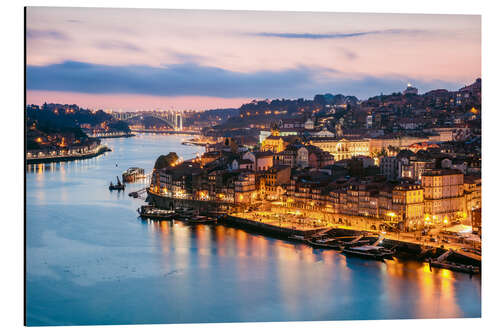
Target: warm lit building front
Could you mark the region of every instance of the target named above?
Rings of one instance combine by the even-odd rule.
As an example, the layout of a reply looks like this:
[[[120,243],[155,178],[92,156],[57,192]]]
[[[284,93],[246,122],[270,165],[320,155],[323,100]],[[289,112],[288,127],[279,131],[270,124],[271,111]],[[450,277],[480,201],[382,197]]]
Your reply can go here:
[[[270,168],[274,165],[274,155],[273,153],[269,151],[265,151],[251,152],[250,151],[243,154],[242,159],[251,161],[252,165],[252,170],[257,171],[261,171],[266,170]]]
[[[451,169],[440,169],[436,170],[429,170],[423,173],[421,178],[424,191],[426,221],[435,224],[441,224],[445,225],[454,221],[466,219],[466,212],[464,190],[464,176],[460,171]]]
[[[281,135],[280,137],[279,130],[277,129],[272,129],[271,131],[271,135],[264,139],[261,145],[261,150],[264,151],[270,151],[274,153],[278,153],[282,151],[286,148],[287,143],[285,141]]]
[[[306,146],[308,159],[307,166],[314,168],[320,168],[335,164],[334,156],[318,147],[313,145]]]
[[[396,218],[404,223],[404,226],[411,230],[414,229],[421,229],[424,225],[424,190],[420,185],[412,184],[401,184],[394,187],[392,193],[392,208]]]
[[[244,172],[246,173],[241,173],[238,177],[234,182],[234,202],[238,204],[251,204],[256,198],[255,174],[250,172]]]
[[[369,154],[365,155],[371,155],[379,153],[384,150],[388,150],[390,146],[391,147],[402,149],[409,147],[414,144],[432,141],[440,141],[438,136],[417,137],[407,136],[403,136],[387,135],[382,137],[372,138],[369,139]]]
[[[474,212],[481,209],[481,178],[478,176],[464,176],[464,190],[465,202],[466,220],[467,222],[472,221]]]
[[[343,139],[327,138],[328,137],[322,138],[318,137],[314,138],[310,141],[310,144],[318,147],[334,156],[334,160],[337,161],[345,159],[349,159],[356,156],[370,156],[370,143],[369,139],[349,139],[341,138]]]
[[[284,194],[287,185],[290,181],[291,171],[291,167],[284,165],[275,166],[267,170],[260,175],[260,187],[261,197],[270,200],[277,200],[281,199]]]
[[[308,166],[309,157],[309,153],[307,148],[300,144],[293,144],[288,146],[285,150],[275,155],[275,165],[287,165],[293,168],[303,168]]]

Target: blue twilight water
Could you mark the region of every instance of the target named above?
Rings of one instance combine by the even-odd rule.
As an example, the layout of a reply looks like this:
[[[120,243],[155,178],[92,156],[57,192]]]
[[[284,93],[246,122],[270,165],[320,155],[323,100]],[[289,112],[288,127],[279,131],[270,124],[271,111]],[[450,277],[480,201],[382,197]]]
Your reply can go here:
[[[481,278],[439,269],[428,270],[427,265],[414,262],[378,262],[346,257],[332,250],[315,250],[307,246],[266,237],[223,226],[187,225],[180,222],[145,223],[139,220],[136,211],[143,201],[127,197],[130,191],[144,187],[144,183],[128,185],[125,192],[109,192],[108,183],[128,167],[137,166],[150,171],[157,156],[173,151],[188,160],[203,149],[179,144],[186,136],[140,135],[136,137],[104,140],[114,151],[93,159],[55,164],[30,166],[27,173],[26,249],[27,265],[27,325],[61,325],[265,321],[466,317],[478,317],[481,313]]]

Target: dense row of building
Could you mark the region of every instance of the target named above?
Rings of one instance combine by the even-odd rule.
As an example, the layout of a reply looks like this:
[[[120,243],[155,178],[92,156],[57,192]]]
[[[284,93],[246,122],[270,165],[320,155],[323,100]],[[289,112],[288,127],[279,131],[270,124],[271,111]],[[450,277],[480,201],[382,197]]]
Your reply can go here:
[[[162,169],[154,171],[150,190],[158,194],[189,199],[218,201],[246,207],[265,201],[277,202],[291,209],[306,209],[330,214],[341,222],[357,216],[370,220],[375,228],[382,226],[410,230],[420,229],[432,225],[445,225],[457,222],[472,223],[473,211],[481,208],[481,182],[479,174],[473,165],[453,164],[455,159],[435,148],[413,152],[407,148],[402,150],[396,155],[373,158],[362,153],[369,153],[369,139],[366,146],[356,146],[357,140],[341,139],[340,146],[355,148],[340,154],[338,149],[332,154],[318,146],[315,140],[306,141],[298,138],[289,141],[272,142],[280,135],[273,133],[264,142],[260,150],[253,151],[230,140],[207,146],[206,153],[195,159]]]
[[[479,225],[481,204],[481,81],[479,80],[455,92],[436,90],[419,95],[418,89],[410,85],[401,93],[376,96],[363,101],[340,95],[318,95],[312,100],[274,100],[254,101],[241,107],[239,121],[228,121],[224,129],[233,132],[218,143],[207,146],[204,154],[198,158],[154,172],[150,190],[162,195],[198,200],[207,200],[228,203],[241,208],[270,201],[283,209],[319,212],[328,215],[327,220],[345,223],[359,217],[376,228],[384,227],[410,230],[422,229],[428,226],[444,226],[458,222]],[[245,129],[260,132],[257,145],[245,145]]]

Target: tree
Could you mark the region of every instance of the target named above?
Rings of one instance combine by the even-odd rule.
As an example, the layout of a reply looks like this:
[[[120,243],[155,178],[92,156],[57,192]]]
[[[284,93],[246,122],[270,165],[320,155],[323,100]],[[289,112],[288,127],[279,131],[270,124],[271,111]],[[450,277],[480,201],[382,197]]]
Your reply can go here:
[[[382,150],[378,152],[377,151],[377,156],[380,157],[385,157],[387,156],[387,152],[385,148],[382,148]]]
[[[167,155],[160,155],[157,159],[155,163],[154,168],[156,170],[165,168],[171,166],[178,161],[179,157],[178,156],[175,152],[171,152]]]

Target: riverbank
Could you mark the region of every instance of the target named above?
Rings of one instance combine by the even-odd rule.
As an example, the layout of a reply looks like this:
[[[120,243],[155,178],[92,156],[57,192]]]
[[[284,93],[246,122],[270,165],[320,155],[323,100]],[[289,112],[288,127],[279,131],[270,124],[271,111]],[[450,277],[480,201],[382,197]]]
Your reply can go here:
[[[26,163],[29,164],[49,163],[56,162],[71,161],[76,160],[87,159],[96,157],[112,150],[106,146],[100,146],[97,150],[89,153],[81,154],[76,154],[59,156],[47,157],[42,157],[26,158]]]
[[[213,141],[205,141],[197,140],[197,138],[193,138],[191,139],[185,140],[181,143],[184,145],[191,145],[200,146],[204,147],[210,144],[213,144],[217,142]]]
[[[256,231],[256,232],[271,236],[274,236],[278,238],[288,238],[294,236],[300,236],[306,238],[311,236],[317,233],[327,229],[327,228],[296,229],[292,228],[283,227],[256,221],[246,219],[237,217],[235,216],[229,215],[221,219],[221,222],[229,226],[235,227],[239,227],[241,229]]]
[[[182,144],[185,145],[201,146],[203,147],[207,145],[208,143],[203,142],[199,142],[191,141],[187,140],[189,141],[183,141]]]
[[[176,135],[180,134],[191,135],[196,135],[200,133],[197,131],[186,131],[180,130],[182,131],[168,130],[150,130],[144,129],[140,130],[136,129],[133,129],[132,132],[137,133],[141,133],[160,134],[172,134]]]
[[[129,134],[115,134],[107,135],[89,136],[89,137],[101,139],[121,138],[133,137],[136,135],[132,133],[127,133]]]
[[[227,226],[250,231],[275,238],[281,239],[300,238],[308,238],[324,231],[345,232],[351,231],[357,234],[361,235],[372,243],[377,240],[378,235],[372,231],[350,227],[346,228],[332,225],[310,226],[290,224],[285,221],[273,223],[267,220],[263,221],[258,221],[240,216],[237,213],[233,214],[229,214],[219,221]],[[396,252],[396,257],[423,262],[428,260],[429,258],[434,259],[449,250],[453,251],[453,262],[470,265],[481,266],[481,258],[470,255],[468,253],[454,249],[449,249],[433,244],[424,244],[409,240],[398,239],[384,232],[384,242],[383,246]],[[234,204],[221,203],[210,201],[205,201],[165,197],[148,191],[148,201],[157,207],[163,209],[175,209],[180,207],[197,210],[201,215],[211,211],[228,211]]]
[[[233,227],[247,231],[279,239],[293,240],[315,248],[328,249],[340,250],[324,244],[318,244],[309,241],[318,238],[322,238],[332,234],[344,236],[348,234],[353,237],[359,237],[369,244],[377,244],[380,240],[379,246],[393,253],[392,256],[401,260],[407,260],[423,262],[435,267],[446,267],[447,269],[470,274],[476,274],[481,272],[481,259],[473,256],[468,255],[468,253],[461,251],[446,250],[440,247],[432,246],[423,246],[419,244],[392,239],[385,238],[375,234],[364,231],[356,231],[351,229],[337,228],[333,227],[325,228],[326,227],[303,230],[283,227],[229,215],[220,220],[221,223],[229,227]],[[445,265],[446,266],[438,266],[437,263]],[[446,259],[441,259],[442,256],[446,256]]]

